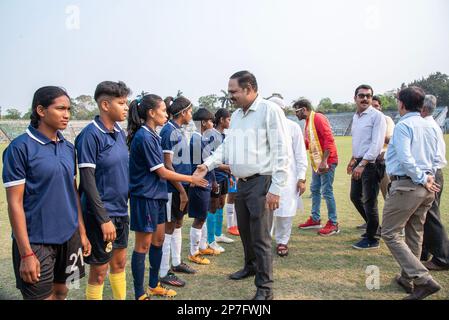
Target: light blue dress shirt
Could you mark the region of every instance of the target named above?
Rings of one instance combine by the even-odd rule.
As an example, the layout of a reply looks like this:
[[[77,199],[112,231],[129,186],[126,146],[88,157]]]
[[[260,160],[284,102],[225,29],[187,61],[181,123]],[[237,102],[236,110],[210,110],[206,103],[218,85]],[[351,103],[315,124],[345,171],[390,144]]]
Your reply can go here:
[[[444,139],[443,133],[440,127],[436,122],[432,116],[429,116],[424,118],[427,121],[429,121],[438,133],[439,138],[437,160],[437,165],[436,169],[442,169],[447,165],[446,154],[446,145]]]
[[[386,170],[388,175],[409,176],[415,184],[425,184],[427,180],[427,171],[434,175],[437,167],[438,141],[438,134],[434,126],[428,121],[422,118],[418,112],[410,112],[401,117],[394,130],[393,136],[389,143],[386,155]]]

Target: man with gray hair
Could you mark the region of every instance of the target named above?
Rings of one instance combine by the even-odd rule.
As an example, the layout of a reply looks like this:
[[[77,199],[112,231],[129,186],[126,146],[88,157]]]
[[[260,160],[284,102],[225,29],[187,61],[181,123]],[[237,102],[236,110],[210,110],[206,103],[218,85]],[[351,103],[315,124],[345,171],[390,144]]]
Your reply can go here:
[[[434,119],[433,116],[437,103],[436,97],[432,95],[426,95],[421,115],[424,119],[430,122],[435,128],[438,133],[438,145],[437,164],[435,178],[436,183],[441,186],[441,190],[435,194],[435,199],[432,204],[432,206],[427,213],[426,220],[424,225],[423,246],[421,257],[424,265],[428,270],[435,271],[449,270],[449,240],[444,226],[441,221],[439,208],[444,181],[442,169],[447,165],[445,154],[446,147],[444,140],[443,133],[441,129]],[[429,254],[432,254],[432,259],[428,262]]]

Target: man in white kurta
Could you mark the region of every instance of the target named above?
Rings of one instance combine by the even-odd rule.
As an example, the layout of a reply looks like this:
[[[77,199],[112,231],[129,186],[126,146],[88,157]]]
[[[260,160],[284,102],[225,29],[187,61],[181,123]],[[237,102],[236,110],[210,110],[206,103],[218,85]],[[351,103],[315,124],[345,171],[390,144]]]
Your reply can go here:
[[[298,209],[303,210],[303,204],[301,196],[305,189],[306,177],[306,173],[308,165],[307,158],[307,153],[301,127],[294,121],[287,119],[288,142],[289,162],[289,169],[288,173],[287,186],[282,189],[279,209],[274,211],[274,218],[272,230],[272,234],[277,244],[277,254],[285,257],[288,253],[288,244],[291,233],[293,219],[296,214]],[[284,100],[275,96],[268,99],[278,105],[285,110],[285,105]]]

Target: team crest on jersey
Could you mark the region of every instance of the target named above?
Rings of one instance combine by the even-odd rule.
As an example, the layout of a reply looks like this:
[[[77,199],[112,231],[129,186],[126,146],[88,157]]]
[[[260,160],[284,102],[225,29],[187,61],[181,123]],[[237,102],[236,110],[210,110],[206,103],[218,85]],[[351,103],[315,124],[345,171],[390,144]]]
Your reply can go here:
[[[105,251],[108,253],[110,253],[112,250],[113,249],[112,242],[108,242],[106,246]]]

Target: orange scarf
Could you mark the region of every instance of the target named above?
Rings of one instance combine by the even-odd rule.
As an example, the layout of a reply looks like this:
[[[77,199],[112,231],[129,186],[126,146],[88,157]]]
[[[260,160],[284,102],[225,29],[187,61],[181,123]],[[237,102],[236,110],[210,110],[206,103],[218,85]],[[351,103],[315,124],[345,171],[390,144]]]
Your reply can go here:
[[[308,129],[306,133],[308,137],[309,143],[309,153],[312,166],[313,170],[318,173],[318,167],[319,165],[322,161],[323,157],[323,153],[316,129],[314,121],[315,116],[315,112],[312,111],[309,117],[309,122]]]

